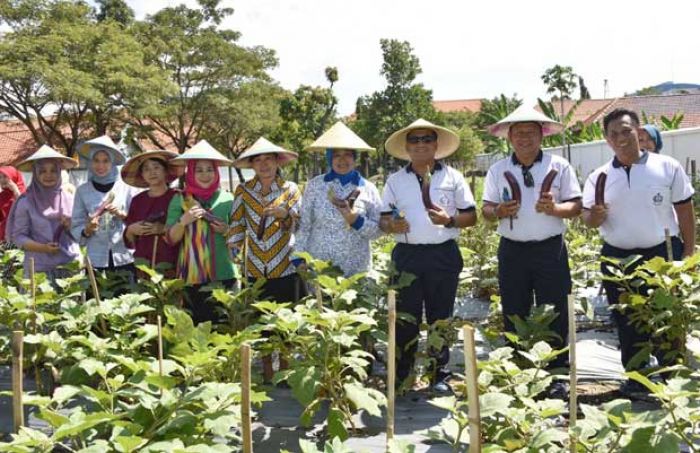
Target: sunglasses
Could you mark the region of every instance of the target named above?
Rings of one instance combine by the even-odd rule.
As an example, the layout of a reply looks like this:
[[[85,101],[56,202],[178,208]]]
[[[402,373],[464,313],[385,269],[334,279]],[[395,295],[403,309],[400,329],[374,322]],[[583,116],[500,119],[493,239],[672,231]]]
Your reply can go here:
[[[530,171],[530,168],[522,167],[522,172],[525,186],[529,188],[535,187],[534,186],[534,179]]]
[[[415,144],[422,142],[425,143],[432,143],[436,141],[437,139],[435,136],[431,135],[426,135],[422,136],[408,136],[406,139],[408,143]]]

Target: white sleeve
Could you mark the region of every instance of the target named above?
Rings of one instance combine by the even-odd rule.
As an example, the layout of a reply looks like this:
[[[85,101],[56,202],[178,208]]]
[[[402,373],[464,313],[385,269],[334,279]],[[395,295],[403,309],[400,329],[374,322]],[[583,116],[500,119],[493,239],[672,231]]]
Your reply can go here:
[[[486,202],[499,203],[501,202],[500,195],[498,186],[497,175],[492,171],[493,167],[490,168],[484,180],[484,188],[482,196],[482,201]]]
[[[453,170],[456,181],[455,196],[455,205],[458,210],[465,210],[475,208],[476,205],[474,197],[468,184],[462,173],[456,170]]]
[[[560,176],[560,201],[565,201],[580,198],[582,195],[581,189],[575,172],[572,166],[567,164],[562,169],[562,173]]]
[[[599,173],[594,171],[588,177],[585,182],[583,191],[582,204],[585,209],[590,209],[595,203],[595,183],[593,177]]]
[[[392,180],[391,176],[387,181],[383,190],[382,200],[381,207],[381,213],[387,213],[392,211],[392,205],[396,205],[397,202],[392,185],[393,178]]]
[[[692,197],[694,193],[694,189],[689,178],[680,164],[674,165],[674,173],[671,188],[671,199],[673,203],[682,202]]]

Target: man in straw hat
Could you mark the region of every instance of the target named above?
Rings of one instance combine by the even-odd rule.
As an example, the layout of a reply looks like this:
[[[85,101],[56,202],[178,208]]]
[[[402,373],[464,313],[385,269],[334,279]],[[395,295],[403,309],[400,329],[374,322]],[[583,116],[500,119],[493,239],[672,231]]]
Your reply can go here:
[[[381,206],[381,197],[375,185],[363,177],[356,169],[358,153],[374,150],[343,123],[338,122],[306,149],[310,151],[324,153],[329,171],[310,180],[305,189],[299,231],[295,245],[295,252],[307,252],[317,259],[330,261],[341,269],[346,276],[368,271],[371,266],[371,256],[370,241],[380,236],[379,221]]]
[[[585,182],[583,197],[583,220],[589,227],[598,228],[603,240],[601,255],[614,259],[624,259],[634,256],[642,257],[624,267],[624,272],[633,272],[636,267],[655,257],[678,260],[694,255],[696,238],[693,201],[694,189],[682,166],[674,158],[641,149],[639,139],[642,130],[637,113],[626,109],[615,109],[604,117],[603,124],[607,142],[614,152],[612,159],[592,172]],[[623,367],[628,371],[644,369],[651,361],[648,348],[642,347],[653,340],[652,350],[661,365],[672,365],[675,361],[674,350],[680,350],[679,344],[671,344],[662,349],[663,338],[652,338],[633,324],[628,311],[613,310],[613,318],[617,326]],[[610,305],[617,305],[624,288],[612,281],[604,281],[603,285]],[[630,398],[649,391],[635,381],[628,380],[619,390]],[[615,268],[604,261],[601,266],[602,274],[610,276]],[[648,295],[649,286],[638,287],[639,294]]]
[[[456,240],[459,235],[459,229],[474,225],[476,221],[475,203],[471,191],[464,178],[458,171],[439,161],[455,152],[459,145],[459,137],[450,130],[420,119],[410,125],[392,134],[385,144],[386,151],[396,158],[409,161],[408,165],[389,176],[384,191],[380,224],[383,231],[394,234],[397,244],[392,253],[392,260],[398,272],[411,272],[416,278],[410,285],[400,290],[398,310],[409,314],[416,319],[412,322],[401,322],[397,328],[397,345],[399,356],[397,371],[399,382],[403,381],[411,374],[417,349],[417,338],[424,309],[429,324],[452,317],[459,275],[463,267],[463,262]],[[451,391],[446,381],[450,374],[446,367],[449,359],[449,348],[447,344],[439,351],[429,350],[436,362],[431,380],[434,390],[438,392]]]
[[[46,273],[50,281],[68,276],[70,272],[57,268],[80,258],[79,245],[69,232],[73,205],[73,195],[64,190],[61,174],[61,170],[71,169],[78,165],[76,161],[59,153],[47,145],[43,145],[39,150],[17,166],[20,171],[32,171],[32,180],[27,190],[13,206],[8,219],[8,237],[12,242],[25,251],[24,260],[24,275],[28,277],[30,268],[29,261],[34,258],[35,271]]]
[[[245,277],[250,284],[260,279],[266,279],[262,289],[261,300],[272,300],[280,303],[287,302],[296,302],[306,295],[305,287],[296,271],[291,255],[295,229],[301,204],[301,193],[294,182],[284,180],[280,174],[279,167],[290,163],[297,159],[297,154],[282,148],[261,137],[233,163],[238,168],[252,168],[256,175],[250,180],[238,185],[235,191],[232,212],[230,235],[228,242],[234,256],[247,247],[244,259]],[[271,355],[263,356],[263,375],[265,382],[271,382],[273,375]],[[280,369],[287,368],[287,361],[285,357],[280,356]]]
[[[568,335],[567,297],[572,287],[567,250],[563,237],[566,227],[563,219],[577,217],[581,210],[581,190],[574,170],[567,160],[561,157],[541,152],[542,137],[560,132],[564,126],[531,108],[522,106],[488,129],[491,134],[508,139],[513,148],[513,154],[493,164],[487,174],[484,185],[482,213],[487,220],[498,221],[498,232],[501,236],[498,253],[500,294],[506,332],[515,332],[513,317],[526,318],[530,313],[533,303],[554,305],[555,317],[552,330],[559,336],[551,345],[558,350],[565,347]],[[569,390],[563,382],[556,381],[549,389],[551,396],[565,398]],[[549,366],[553,368],[566,367],[566,354],[560,354]]]

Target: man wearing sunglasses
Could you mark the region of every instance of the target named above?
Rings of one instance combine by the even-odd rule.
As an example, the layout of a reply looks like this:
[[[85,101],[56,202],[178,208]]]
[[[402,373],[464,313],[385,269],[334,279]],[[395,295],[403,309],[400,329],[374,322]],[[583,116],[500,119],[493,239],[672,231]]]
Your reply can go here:
[[[484,185],[482,213],[486,219],[499,222],[498,231],[501,237],[498,251],[500,295],[506,332],[516,332],[511,317],[516,316],[525,319],[530,313],[533,303],[553,305],[557,316],[550,327],[559,338],[551,342],[552,348],[561,349],[566,346],[568,337],[567,298],[572,288],[567,249],[562,236],[566,228],[564,219],[577,217],[581,210],[581,189],[572,166],[562,157],[543,153],[541,149],[543,136],[561,132],[563,126],[531,108],[521,107],[488,129],[491,134],[508,139],[514,149],[512,154],[492,165],[487,174]],[[550,397],[567,398],[569,386],[556,380],[549,389]],[[560,354],[550,365],[550,369],[561,369],[567,366],[566,354]],[[555,175],[550,187],[542,187],[550,172]]]
[[[414,318],[413,322],[398,321],[397,329],[397,382],[404,382],[412,374],[419,330],[424,310],[428,324],[450,318],[453,313],[459,275],[464,265],[456,241],[460,229],[476,224],[476,212],[474,198],[462,174],[439,161],[455,152],[459,146],[459,138],[454,132],[421,119],[391,135],[385,144],[386,151],[397,159],[410,161],[407,165],[388,177],[384,190],[380,227],[385,232],[394,234],[397,244],[392,253],[392,261],[398,271],[412,274],[416,277],[410,285],[399,290],[398,311],[410,314]],[[432,389],[437,392],[449,392],[448,378],[449,344],[438,350],[429,350],[432,366],[430,370]]]

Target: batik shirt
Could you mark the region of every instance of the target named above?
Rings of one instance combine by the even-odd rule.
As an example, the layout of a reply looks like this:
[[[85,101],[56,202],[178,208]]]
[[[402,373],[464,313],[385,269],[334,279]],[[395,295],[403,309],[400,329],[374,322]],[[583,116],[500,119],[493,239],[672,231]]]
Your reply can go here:
[[[269,193],[262,195],[262,182],[256,177],[236,187],[234,197],[229,244],[247,258],[244,268],[249,278],[279,278],[287,276],[295,272],[290,256],[294,239],[294,229],[296,228],[301,206],[301,194],[296,184],[278,177],[273,181]],[[288,215],[284,220],[271,217],[263,217],[263,210],[268,207],[282,207],[288,211]],[[248,248],[247,254],[243,251],[246,244]]]

